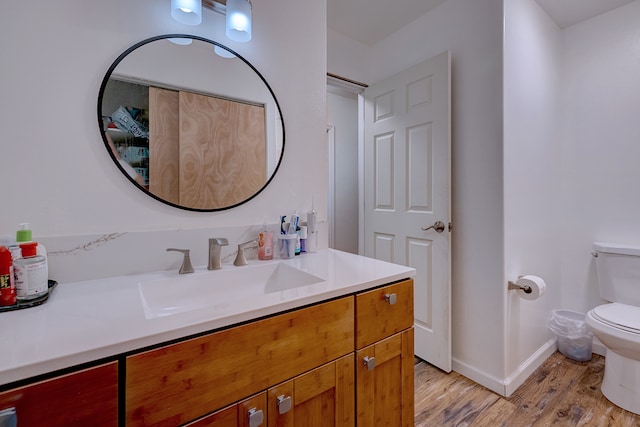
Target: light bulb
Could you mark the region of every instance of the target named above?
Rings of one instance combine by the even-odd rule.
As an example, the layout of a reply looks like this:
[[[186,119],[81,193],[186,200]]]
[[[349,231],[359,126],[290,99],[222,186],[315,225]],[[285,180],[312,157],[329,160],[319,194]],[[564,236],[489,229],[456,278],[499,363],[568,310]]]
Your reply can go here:
[[[171,0],[171,14],[174,19],[179,22],[186,25],[199,25],[202,20],[202,4],[201,0]]]
[[[226,35],[232,40],[240,42],[246,42],[251,40],[252,33],[251,10],[252,8],[249,0],[227,0]]]

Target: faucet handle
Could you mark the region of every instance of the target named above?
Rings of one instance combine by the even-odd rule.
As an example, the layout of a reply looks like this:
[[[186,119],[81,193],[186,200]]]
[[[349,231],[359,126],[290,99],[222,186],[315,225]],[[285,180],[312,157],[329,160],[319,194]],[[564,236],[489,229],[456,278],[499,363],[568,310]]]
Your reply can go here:
[[[258,241],[255,239],[244,243],[238,244],[238,248],[236,257],[234,261],[234,266],[243,266],[248,264],[244,254],[244,249],[249,248],[255,247],[258,245]]]
[[[170,248],[166,249],[167,252],[172,251],[180,252],[184,255],[182,264],[179,270],[179,274],[193,273],[194,271],[190,258],[190,249],[185,249]]]

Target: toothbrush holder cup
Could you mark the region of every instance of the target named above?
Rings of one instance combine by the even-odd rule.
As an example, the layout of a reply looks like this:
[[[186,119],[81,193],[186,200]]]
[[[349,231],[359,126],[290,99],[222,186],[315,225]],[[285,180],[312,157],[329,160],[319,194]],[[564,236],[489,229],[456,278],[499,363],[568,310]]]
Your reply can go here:
[[[279,252],[280,258],[286,259],[293,258],[295,254],[297,235],[295,234],[283,234],[279,236]]]

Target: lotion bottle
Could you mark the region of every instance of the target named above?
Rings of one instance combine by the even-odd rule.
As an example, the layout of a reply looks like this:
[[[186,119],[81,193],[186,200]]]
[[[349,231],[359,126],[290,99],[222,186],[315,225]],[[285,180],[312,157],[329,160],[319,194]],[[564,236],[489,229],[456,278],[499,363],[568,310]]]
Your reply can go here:
[[[47,262],[45,257],[37,254],[37,248],[38,244],[34,242],[20,244],[23,256],[14,262],[16,285],[17,300],[30,300],[45,295],[48,291],[47,266]]]
[[[32,237],[32,231],[29,227],[30,223],[21,223],[19,228],[16,233],[16,244],[21,245],[25,243],[29,243],[33,242]],[[47,252],[45,246],[38,242],[37,247],[37,252],[36,254],[45,258],[45,261],[47,260]],[[44,268],[45,276],[48,282],[48,263],[45,262]],[[15,260],[18,259],[14,257],[14,267],[15,265]],[[20,255],[20,249],[16,252]],[[14,253],[11,247],[9,249]]]
[[[269,260],[273,259],[273,234],[267,230],[265,225],[262,232],[259,233],[258,242],[258,260]]]

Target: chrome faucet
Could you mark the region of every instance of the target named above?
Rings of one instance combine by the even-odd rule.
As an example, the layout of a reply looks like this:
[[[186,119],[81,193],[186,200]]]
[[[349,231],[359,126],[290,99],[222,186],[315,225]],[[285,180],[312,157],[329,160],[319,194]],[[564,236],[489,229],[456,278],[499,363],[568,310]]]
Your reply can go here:
[[[244,249],[250,248],[257,247],[258,241],[255,239],[244,243],[238,244],[238,248],[236,257],[234,261],[234,266],[243,266],[248,264],[244,254]]]
[[[221,246],[225,246],[228,245],[228,239],[224,238],[209,238],[209,245],[208,270],[216,270],[221,268]]]

